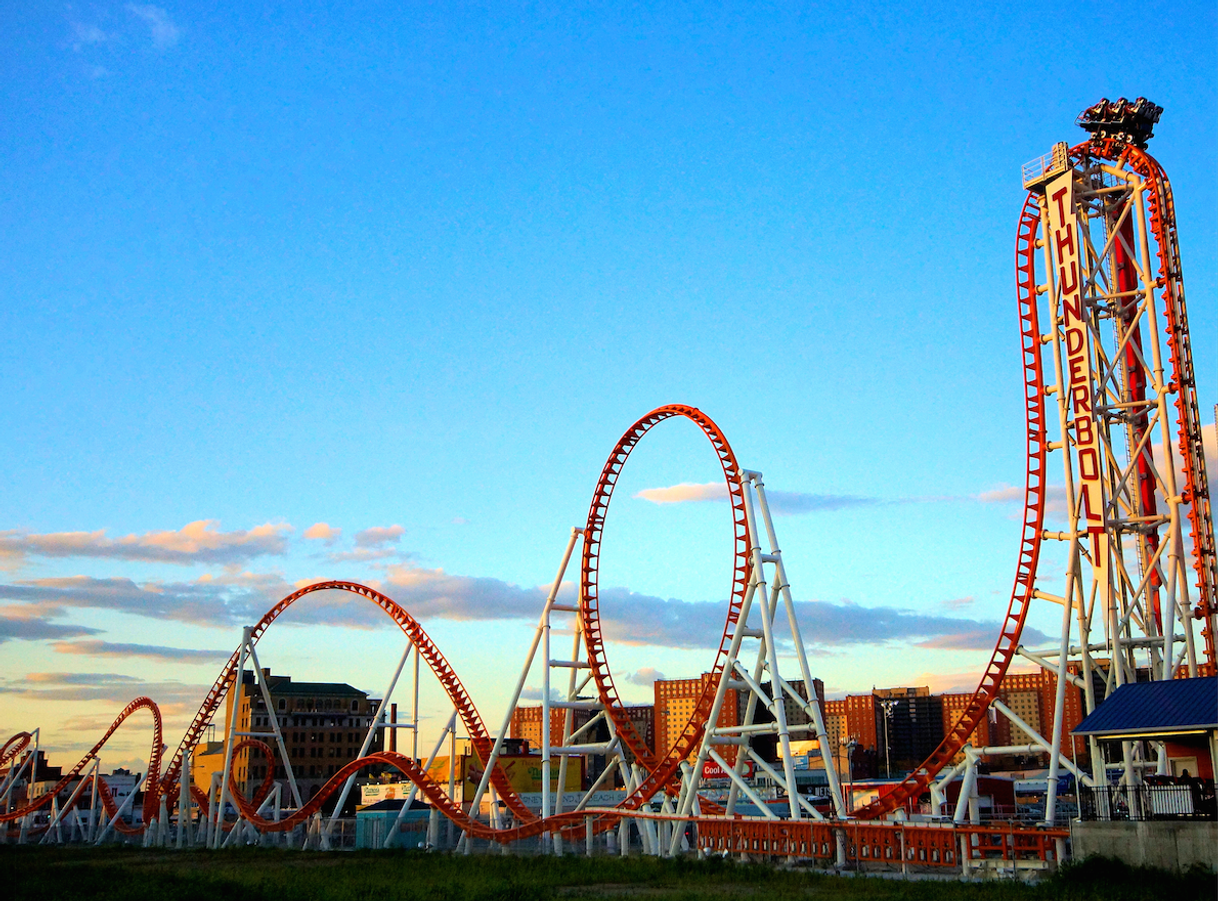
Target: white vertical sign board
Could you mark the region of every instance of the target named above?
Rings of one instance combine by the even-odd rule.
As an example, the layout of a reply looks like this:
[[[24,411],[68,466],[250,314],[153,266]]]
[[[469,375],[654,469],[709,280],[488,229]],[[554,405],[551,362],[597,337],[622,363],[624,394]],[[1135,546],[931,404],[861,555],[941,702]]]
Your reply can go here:
[[[1104,533],[1101,451],[1093,405],[1093,387],[1088,319],[1083,304],[1083,269],[1080,263],[1081,242],[1073,195],[1073,170],[1068,170],[1048,183],[1046,192],[1049,228],[1048,240],[1057,269],[1056,280],[1061,312],[1061,325],[1065,344],[1063,358],[1067,379],[1066,389],[1073,414],[1073,441],[1077,462],[1078,490],[1081,495],[1080,518],[1085,521],[1086,530],[1094,536]]]

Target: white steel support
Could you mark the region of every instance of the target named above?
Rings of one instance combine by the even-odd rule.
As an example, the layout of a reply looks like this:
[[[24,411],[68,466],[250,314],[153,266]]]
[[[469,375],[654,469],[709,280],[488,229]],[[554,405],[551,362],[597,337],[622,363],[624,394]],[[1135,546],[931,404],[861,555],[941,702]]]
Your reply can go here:
[[[382,726],[383,717],[398,681],[414,647],[413,642],[408,639],[404,650],[382,698],[379,703],[359,750],[357,758],[366,756],[375,738],[377,732]],[[324,828],[319,830],[320,847],[324,850],[329,850],[329,838],[345,804],[358,773],[352,773],[345,782],[332,813]],[[417,695],[417,668],[416,670],[416,697]]]
[[[73,809],[74,805],[82,790],[87,783],[87,777],[83,777],[70,795],[68,800],[61,809],[57,807],[58,798],[52,800],[53,812],[46,831],[38,844],[44,844],[48,843],[52,835],[55,834],[55,843],[60,843],[62,839],[60,828],[60,822],[68,811]]]
[[[291,792],[293,800],[297,808],[304,806],[298,789],[286,744],[282,734],[278,713],[275,709],[267,682],[257,656],[256,650],[251,642],[249,649],[253,670],[273,729],[273,733]]]
[[[1067,693],[1081,688],[1083,715],[1092,712],[1105,696],[1126,683],[1197,675],[1199,639],[1190,597],[1192,552],[1204,553],[1199,566],[1201,597],[1214,597],[1213,538],[1170,189],[1154,161],[1135,148],[1105,147],[1096,142],[1070,150],[1063,144],[1055,148],[1054,165],[1038,176],[1031,168],[1026,183],[1039,210],[1039,225],[1027,225],[1036,242],[1024,245],[1022,270],[1032,276],[1042,329],[1040,363],[1046,375],[1042,396],[1056,433],[1045,436],[1048,449],[1061,455],[1064,527],[1045,528],[1040,538],[1065,545],[1064,591],[1039,576],[1035,598],[1062,605],[1059,646],[1050,652],[1020,651],[1056,679],[1051,731],[1046,739],[1027,728],[1050,758],[1044,824],[1057,821],[1057,774],[1075,770],[1066,716],[1073,702]],[[1123,782],[1136,785],[1143,767],[1143,743],[1125,742],[1122,756]],[[1103,783],[1107,777],[1097,741],[1090,737],[1091,783]],[[1198,551],[1184,534],[1187,518],[1204,546]],[[1190,475],[1191,496],[1178,485],[1178,472]],[[1172,344],[1172,372],[1161,339],[1165,333]],[[1158,769],[1166,769],[1167,760],[1152,747]],[[1184,449],[1186,464],[1178,468],[1179,450]]]
[[[175,845],[179,849],[190,845],[190,831],[192,823],[192,799],[190,791],[192,775],[194,748],[184,749],[181,763],[179,783],[178,818],[178,827]]]
[[[390,848],[400,826],[417,795],[418,786],[413,784],[384,842],[382,847],[386,849]],[[458,713],[455,709],[422,768],[424,772],[429,772],[435,760],[451,733],[455,731]],[[429,823],[428,836],[428,844],[433,843],[431,835],[432,828]]]
[[[546,599],[536,630],[501,726],[493,744],[489,760],[485,764],[484,770],[470,807],[471,814],[476,815],[482,799],[486,793],[510,728],[512,716],[515,711],[539,650],[543,645],[542,736],[542,803],[541,814],[543,819],[550,815],[551,794],[549,728],[550,699],[549,695],[550,671],[549,635],[551,614],[554,610],[565,573],[577,542],[583,536],[583,530],[577,527],[572,529],[556,575]]]
[[[212,838],[211,847],[217,850],[221,845],[222,825],[230,778],[233,752],[240,713],[241,691],[244,668],[252,636],[252,627],[244,627],[232,684],[229,689],[229,696],[231,711],[225,733],[225,756],[221,774],[219,795],[216,806],[216,830]]]
[[[108,822],[106,826],[102,829],[95,840],[95,844],[100,845],[121,818],[131,807],[137,793],[134,786],[131,791],[118,808],[113,816]]]
[[[783,560],[760,472],[742,472],[745,517],[752,565],[751,579],[747,586],[696,762],[686,769],[677,810],[678,821],[667,844],[667,854],[677,855],[685,831],[680,821],[694,816],[703,768],[709,760],[723,768],[730,781],[725,814],[734,815],[738,796],[744,795],[768,819],[776,816],[744,778],[745,768],[750,761],[786,793],[790,819],[822,818],[812,805],[800,796],[791,744],[793,733],[812,733],[817,738],[833,804],[839,816],[846,816],[846,805],[807,657]],[[780,668],[780,647],[775,625],[781,605],[803,686],[802,695],[783,675]],[[733,726],[718,726],[729,689],[746,694],[742,722]],[[775,735],[781,761],[781,772],[752,750],[751,741],[758,735]],[[736,762],[729,767],[717,747],[736,746]],[[743,649],[745,640],[756,653],[751,671],[745,664]],[[794,725],[788,721],[788,707],[801,713],[807,724]],[[757,719],[764,709],[766,718]]]

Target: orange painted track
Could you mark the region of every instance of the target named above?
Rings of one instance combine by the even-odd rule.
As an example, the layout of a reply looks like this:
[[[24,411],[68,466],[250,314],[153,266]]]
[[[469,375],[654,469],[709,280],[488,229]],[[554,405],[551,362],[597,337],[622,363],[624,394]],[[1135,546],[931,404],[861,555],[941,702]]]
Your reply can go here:
[[[1045,496],[1045,468],[1047,444],[1044,376],[1041,357],[1035,266],[1036,242],[1040,224],[1037,196],[1029,191],[1018,225],[1016,251],[1017,286],[1024,369],[1028,459],[1023,533],[1013,593],[997,644],[980,684],[962,714],[938,748],[895,790],[855,812],[859,819],[877,818],[918,798],[961,749],[992,703],[1017,649],[1035,585],[1043,531]],[[1147,202],[1160,265],[1159,274],[1164,291],[1167,343],[1177,397],[1179,451],[1185,476],[1183,495],[1188,510],[1199,599],[1193,615],[1202,620],[1206,659],[1205,668],[1212,674],[1215,666],[1215,645],[1212,625],[1215,585],[1215,554],[1210,505],[1199,422],[1171,189],[1162,167],[1144,150],[1105,138],[1083,142],[1069,151],[1073,164],[1088,156],[1127,166],[1144,178],[1149,188]]]
[[[657,408],[633,424],[618,441],[601,472],[589,510],[582,553],[580,605],[588,657],[601,702],[623,742],[649,771],[640,786],[613,812],[597,811],[594,827],[599,832],[638,809],[658,792],[676,790],[680,765],[701,743],[751,575],[742,472],[725,436],[711,419],[692,406],[671,405]],[[718,456],[727,485],[733,520],[734,554],[732,584],[724,630],[707,685],[682,732],[667,751],[653,755],[631,721],[615,685],[606,654],[599,597],[599,563],[605,520],[616,483],[632,450],[653,426],[672,418],[687,418],[703,431]],[[1024,374],[1027,461],[1022,536],[1010,603],[994,650],[977,690],[942,743],[913,774],[888,794],[856,812],[857,819],[874,819],[917,799],[963,747],[995,699],[1017,649],[1033,596],[1039,561],[1045,511],[1047,429],[1035,260],[1040,218],[1036,196],[1029,194],[1019,219],[1016,252],[1017,289]],[[1123,143],[1095,138],[1071,149],[1074,162],[1088,156],[1127,166],[1146,179],[1148,209],[1159,256],[1169,354],[1177,395],[1179,441],[1199,598],[1194,616],[1202,620],[1207,670],[1214,672],[1215,549],[1199,423],[1170,186],[1161,167],[1145,152]],[[233,792],[242,816],[262,829],[278,832],[300,824],[363,765],[391,765],[418,786],[422,795],[471,836],[505,842],[549,832],[575,833],[585,826],[585,813],[564,814],[542,821],[521,800],[498,765],[491,782],[515,820],[510,828],[494,829],[473,819],[409,758],[383,751],[352,762],[333,776],[308,804],[277,823],[258,817],[257,808],[270,784],[270,775],[252,802]],[[314,592],[333,590],[355,593],[382,608],[413,644],[445,690],[482,760],[489,758],[493,742],[467,691],[436,645],[408,612],[384,594],[353,582],[332,581],[310,585],[281,600],[251,629],[254,643],[293,603]],[[216,680],[164,772],[161,776],[161,720],[155,705],[145,697],[131,702],[103,737],[51,792],[32,804],[0,816],[0,823],[11,822],[48,804],[55,794],[81,773],[122,722],[139,708],[152,711],[156,729],[143,810],[146,824],[164,796],[173,797],[185,754],[198,743],[237,677],[235,652]],[[0,748],[0,766],[14,762],[29,744],[29,733],[17,733]],[[103,791],[107,812],[113,817],[113,803]],[[746,841],[738,828],[733,840]]]
[[[581,569],[580,613],[584,623],[586,648],[599,696],[624,743],[650,771],[637,790],[623,802],[623,809],[636,810],[658,792],[671,789],[678,780],[680,763],[698,750],[739,617],[752,568],[744,506],[744,492],[740,468],[726,437],[712,420],[694,407],[670,405],[657,408],[633,424],[618,442],[602,470],[591,504],[584,535]],[[618,694],[606,656],[598,592],[599,561],[605,519],[616,482],[631,451],[648,431],[661,422],[676,417],[688,419],[702,430],[716,452],[726,480],[732,512],[734,543],[733,575],[726,621],[717,654],[705,687],[680,735],[666,752],[655,757],[636,730]]]
[[[162,756],[162,721],[159,709],[153,701],[146,697],[139,697],[130,702],[118,716],[103,736],[78,763],[61,778],[53,788],[25,806],[0,814],[0,823],[12,822],[51,804],[52,800],[86,769],[113,735],[131,715],[140,710],[148,710],[153,718],[154,729],[152,746],[149,757],[148,785],[157,785]],[[146,824],[155,813],[160,795],[155,791],[145,792],[143,819]],[[108,817],[113,817],[118,809],[103,782],[99,792]],[[142,827],[132,827],[120,821],[115,824],[115,829],[128,834],[142,833]],[[26,745],[28,745],[28,733],[20,733],[5,743],[5,750],[22,735],[27,735]],[[15,759],[17,751],[8,759]]]

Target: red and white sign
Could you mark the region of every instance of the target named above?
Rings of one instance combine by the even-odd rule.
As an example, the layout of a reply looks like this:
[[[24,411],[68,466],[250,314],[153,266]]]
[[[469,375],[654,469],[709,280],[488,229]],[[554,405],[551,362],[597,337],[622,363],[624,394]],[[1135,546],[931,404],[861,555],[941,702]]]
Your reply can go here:
[[[711,760],[704,763],[702,770],[702,779],[722,779],[729,778],[728,773],[721,768],[715,761]],[[746,759],[742,775],[747,779],[753,777],[755,771],[754,762]]]
[[[1063,359],[1067,384],[1065,388],[1073,413],[1073,443],[1077,462],[1078,490],[1081,497],[1080,518],[1085,521],[1087,531],[1094,535],[1104,531],[1100,448],[1093,405],[1093,382],[1090,364],[1090,345],[1088,319],[1083,306],[1083,272],[1080,262],[1081,241],[1073,196],[1073,170],[1068,170],[1048,184],[1046,194],[1048,209],[1048,241],[1056,267],[1056,281],[1061,312],[1061,326],[1065,344]]]

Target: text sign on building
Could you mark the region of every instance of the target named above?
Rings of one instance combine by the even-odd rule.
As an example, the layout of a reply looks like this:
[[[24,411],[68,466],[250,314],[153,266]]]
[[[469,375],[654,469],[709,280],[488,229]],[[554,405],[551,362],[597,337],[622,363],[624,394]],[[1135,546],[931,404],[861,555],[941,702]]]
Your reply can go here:
[[[1056,267],[1056,277],[1061,313],[1061,324],[1064,341],[1063,363],[1070,406],[1073,412],[1074,444],[1078,468],[1078,489],[1081,501],[1080,518],[1085,521],[1088,533],[1103,533],[1103,501],[1100,460],[1100,449],[1093,406],[1093,384],[1090,363],[1090,343],[1088,323],[1083,300],[1083,271],[1080,261],[1082,237],[1079,233],[1073,193],[1073,170],[1068,170],[1048,184],[1046,194],[1048,209],[1048,241]]]

